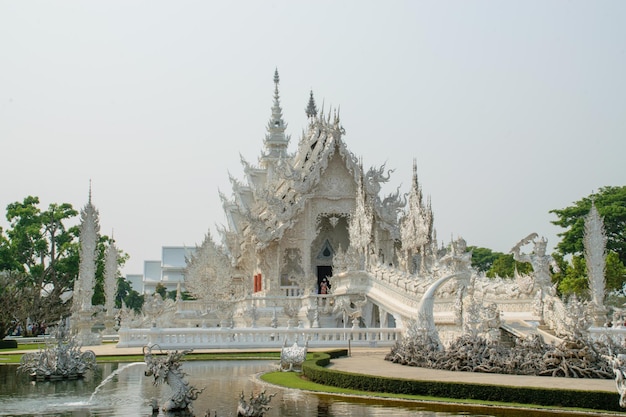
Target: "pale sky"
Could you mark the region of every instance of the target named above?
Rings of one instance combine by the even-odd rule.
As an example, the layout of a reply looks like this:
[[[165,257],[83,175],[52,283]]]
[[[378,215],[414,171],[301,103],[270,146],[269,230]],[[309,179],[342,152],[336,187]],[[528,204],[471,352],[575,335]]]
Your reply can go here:
[[[261,153],[273,99],[273,72],[278,68],[283,115],[292,136],[290,151],[294,151],[306,122],[305,109],[311,89],[319,106],[339,108],[347,145],[366,167],[383,165],[396,169],[385,192],[409,190],[414,158],[425,196],[431,197],[439,241],[463,236],[468,244],[505,252],[532,231],[546,237],[551,248],[559,241],[550,210],[564,208],[603,186],[626,184],[626,1],[618,1],[166,1],[0,1],[0,226],[6,228],[6,205],[32,195],[40,197],[43,210],[51,203],[71,203],[77,210],[86,205],[90,180],[103,234],[114,235],[118,247],[132,256],[122,273],[142,273],[144,260],[160,260],[162,246],[199,245],[207,232],[226,222],[217,191],[232,194],[228,174],[243,180],[240,155],[255,165]]]

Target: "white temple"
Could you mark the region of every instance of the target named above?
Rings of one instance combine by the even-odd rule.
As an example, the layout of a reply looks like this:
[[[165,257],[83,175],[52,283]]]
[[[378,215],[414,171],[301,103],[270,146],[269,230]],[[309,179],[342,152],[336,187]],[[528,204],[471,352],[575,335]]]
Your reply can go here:
[[[350,252],[350,256],[359,258],[360,266],[381,264],[404,265],[414,272],[416,264],[436,252],[431,209],[423,204],[421,190],[414,174],[409,212],[401,211],[406,204],[399,191],[386,197],[380,197],[381,184],[389,180],[391,169],[386,174],[384,166],[365,171],[359,161],[348,149],[343,137],[345,133],[336,112],[318,114],[312,93],[306,111],[308,125],[294,155],[288,152],[290,137],[285,134],[286,124],[283,120],[278,91],[279,77],[275,73],[274,103],[258,167],[242,160],[246,183],[232,178],[233,197],[221,196],[229,225],[221,231],[224,242],[224,253],[231,267],[229,271],[239,294],[250,292],[260,295],[314,294],[318,292],[323,278],[333,276],[333,262],[336,256]],[[186,278],[190,282],[212,279],[191,274]]]
[[[277,71],[274,76],[274,101],[261,154],[257,166],[242,159],[245,182],[232,178],[232,196],[221,195],[228,225],[220,230],[223,245],[217,245],[209,234],[190,261],[185,278],[185,288],[209,305],[216,300],[250,298],[259,309],[268,307],[267,299],[310,297],[324,292],[322,288],[324,280],[330,281],[330,292],[336,291],[335,275],[350,266],[360,271],[372,271],[377,268],[397,270],[407,274],[427,271],[435,262],[437,251],[431,207],[423,203],[422,192],[414,166],[413,187],[408,199],[397,191],[389,196],[380,196],[381,185],[390,179],[391,170],[386,171],[384,166],[366,171],[344,141],[345,132],[335,111],[318,113],[312,92],[306,110],[308,125],[294,154],[289,152],[290,137],[285,133],[286,128],[279,99],[279,79]],[[373,312],[375,305],[369,302],[369,313],[362,324],[368,326],[389,322],[388,309]],[[327,322],[340,328],[344,317],[340,315]],[[270,318],[261,314],[259,320],[269,322]]]
[[[430,201],[425,202],[414,161],[410,193],[381,195],[382,184],[389,182],[392,171],[384,166],[365,169],[344,141],[345,132],[337,111],[318,111],[312,93],[305,111],[309,121],[293,154],[288,149],[290,142],[280,104],[278,71],[274,76],[274,100],[261,154],[256,165],[242,159],[244,181],[231,177],[232,195],[220,194],[228,223],[219,229],[220,240],[216,242],[210,233],[188,258],[183,285],[197,300],[162,300],[157,294],[147,298],[143,316],[123,310],[118,347],[158,343],[162,348],[253,347],[280,347],[288,340],[305,340],[310,347],[354,344],[388,346],[410,332],[435,332],[443,344],[467,330],[497,338],[501,328],[515,334],[542,333],[542,323],[553,334],[566,333],[577,327],[570,308],[558,299],[550,286],[549,255],[532,253],[535,274],[508,279],[488,279],[471,268],[471,254],[462,238],[448,244],[446,248],[438,246]],[[513,247],[516,256],[522,257],[521,248],[532,241],[539,247],[546,242],[533,234]]]

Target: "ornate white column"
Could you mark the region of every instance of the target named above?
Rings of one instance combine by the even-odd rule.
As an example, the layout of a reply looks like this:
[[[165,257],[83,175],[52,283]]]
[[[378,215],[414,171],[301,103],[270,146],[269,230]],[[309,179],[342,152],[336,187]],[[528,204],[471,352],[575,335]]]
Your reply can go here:
[[[607,310],[604,303],[606,280],[605,274],[606,260],[606,245],[607,239],[604,228],[603,221],[593,201],[591,207],[589,214],[585,217],[583,242],[584,244],[584,253],[586,262],[593,309],[593,325],[597,327],[603,326],[607,320]]]
[[[93,205],[91,199],[91,189],[90,189],[88,202],[81,211],[80,239],[80,253],[79,274],[74,286],[73,305],[73,313],[70,321],[73,333],[75,333],[81,344],[85,346],[99,344],[100,340],[100,335],[92,332],[93,316],[96,312],[92,304],[95,282],[97,243],[99,230],[98,211]]]

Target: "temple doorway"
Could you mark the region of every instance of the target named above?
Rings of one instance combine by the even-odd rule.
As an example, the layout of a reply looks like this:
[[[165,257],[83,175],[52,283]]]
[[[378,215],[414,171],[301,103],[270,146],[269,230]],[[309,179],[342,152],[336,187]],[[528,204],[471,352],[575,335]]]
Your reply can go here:
[[[318,265],[317,268],[317,276],[318,294],[328,294],[330,289],[330,277],[332,277],[332,266],[324,265]]]

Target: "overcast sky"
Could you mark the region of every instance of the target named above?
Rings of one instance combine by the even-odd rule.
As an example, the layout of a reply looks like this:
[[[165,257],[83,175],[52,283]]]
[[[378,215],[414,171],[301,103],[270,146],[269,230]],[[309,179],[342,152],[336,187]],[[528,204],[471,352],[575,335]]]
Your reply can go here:
[[[547,238],[550,249],[559,241],[550,210],[563,208],[603,186],[626,184],[626,1],[164,1],[0,1],[0,226],[7,227],[5,207],[30,195],[39,196],[44,210],[51,203],[70,203],[79,210],[87,203],[90,180],[103,234],[114,234],[118,247],[131,257],[122,273],[142,273],[144,260],[160,259],[162,246],[199,245],[207,232],[226,222],[217,190],[232,195],[228,175],[244,179],[239,155],[256,164],[260,155],[273,100],[273,72],[278,67],[282,108],[294,152],[306,120],[305,109],[311,89],[319,106],[339,108],[347,145],[366,167],[383,165],[396,169],[385,192],[409,190],[414,158],[424,193],[431,198],[439,241],[463,236],[469,244],[504,252],[533,231]]]

